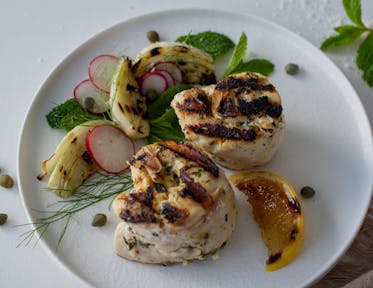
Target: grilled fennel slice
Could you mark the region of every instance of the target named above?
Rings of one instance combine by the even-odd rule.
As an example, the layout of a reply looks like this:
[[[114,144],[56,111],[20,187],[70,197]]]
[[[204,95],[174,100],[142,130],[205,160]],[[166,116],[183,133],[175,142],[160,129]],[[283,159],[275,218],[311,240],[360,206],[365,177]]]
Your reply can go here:
[[[216,78],[214,72],[214,66],[212,57],[199,49],[186,44],[175,42],[163,41],[151,44],[142,49],[134,60],[133,69],[136,78],[139,79],[144,74],[152,69],[155,64],[162,62],[171,62],[176,64],[183,74],[183,83],[192,84],[199,84],[206,85],[216,83]]]
[[[129,59],[121,58],[116,72],[113,78],[110,92],[111,112],[113,120],[118,123],[120,127],[129,137],[134,139],[143,138],[149,135],[149,125],[148,121],[144,119],[144,115],[147,109],[146,101],[145,97],[140,94],[138,84],[131,69],[132,67],[132,63]]]
[[[86,138],[88,133],[91,128],[100,125],[114,125],[113,122],[106,120],[92,120],[75,127],[64,137],[58,145],[53,155],[47,160],[43,161],[42,166],[42,173],[37,177],[40,180],[49,175],[48,188],[54,190],[57,195],[64,198],[70,196],[83,182],[85,180],[99,169],[88,152],[86,146]]]

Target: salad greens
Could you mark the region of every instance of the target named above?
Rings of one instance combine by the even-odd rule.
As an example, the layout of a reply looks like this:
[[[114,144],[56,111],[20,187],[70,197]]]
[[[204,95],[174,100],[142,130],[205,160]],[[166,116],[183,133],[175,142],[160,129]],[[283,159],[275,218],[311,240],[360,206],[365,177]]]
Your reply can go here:
[[[150,132],[149,136],[145,138],[145,143],[150,144],[159,141],[165,140],[184,141],[184,134],[183,134],[176,115],[174,110],[170,108],[170,104],[174,96],[178,93],[184,90],[191,88],[193,86],[186,84],[179,84],[161,93],[155,101],[148,106],[148,115],[150,127]]]
[[[148,107],[147,113],[148,115],[148,119],[153,119],[161,116],[166,110],[166,109],[170,108],[170,104],[174,96],[178,93],[184,90],[186,90],[192,88],[192,86],[188,84],[177,84],[160,94]]]
[[[178,142],[185,140],[184,135],[178,122],[178,119],[175,112],[173,108],[168,108],[164,114],[157,118],[149,120],[150,128],[150,132],[149,136],[145,138],[145,143],[150,144],[158,141],[167,140],[173,140]]]
[[[257,72],[267,76],[273,72],[274,68],[274,64],[269,61],[265,59],[254,59],[244,62],[243,60],[247,52],[247,37],[245,33],[242,33],[240,37],[239,41],[234,50],[226,71],[224,73],[224,77],[237,73],[250,71],[253,72]]]
[[[64,129],[67,131],[69,131],[75,127],[89,120],[105,119],[109,118],[105,115],[97,115],[89,113],[83,109],[79,103],[74,99],[69,99],[63,103],[53,108],[46,116],[47,121],[51,128],[58,129]]]
[[[178,37],[175,42],[182,42],[200,49],[210,55],[214,60],[227,53],[235,46],[232,40],[226,36],[222,34],[216,32],[208,31],[195,34],[190,34]]]
[[[347,15],[353,23],[353,25],[344,25],[333,28],[339,34],[331,36],[323,41],[320,48],[324,51],[334,47],[347,45],[352,43],[364,34],[367,36],[358,49],[356,61],[358,68],[362,70],[363,74],[363,79],[373,88],[373,29],[368,28],[362,21],[361,16],[361,5],[360,0],[343,0],[344,9]]]

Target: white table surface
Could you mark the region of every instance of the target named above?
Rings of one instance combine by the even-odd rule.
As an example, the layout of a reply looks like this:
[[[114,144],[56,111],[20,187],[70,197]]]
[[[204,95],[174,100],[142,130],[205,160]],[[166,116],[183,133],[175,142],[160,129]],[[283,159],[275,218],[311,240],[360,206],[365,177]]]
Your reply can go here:
[[[162,1],[150,0],[81,0],[48,1],[38,0],[2,1],[0,5],[0,33],[1,37],[0,48],[0,83],[1,87],[0,98],[0,117],[2,125],[0,135],[0,167],[3,173],[9,174],[16,180],[16,164],[18,144],[21,128],[27,111],[37,90],[56,65],[69,53],[79,45],[98,32],[104,29],[134,16],[167,9],[194,7],[213,8],[257,15],[284,26],[302,36],[318,47],[324,38],[332,33],[332,27],[348,22],[340,0],[236,0],[229,1],[207,0],[192,0],[184,1],[166,0]],[[17,184],[13,189],[0,189],[0,213],[7,213],[9,217],[7,224],[0,227],[0,287],[82,287],[81,282],[67,273],[50,258],[40,246],[16,248],[19,238],[20,231],[12,226],[28,222],[21,201]],[[363,82],[354,61],[357,44],[328,55],[346,75],[360,96],[372,125],[373,121],[373,89]],[[373,0],[362,0],[363,18],[373,24]]]

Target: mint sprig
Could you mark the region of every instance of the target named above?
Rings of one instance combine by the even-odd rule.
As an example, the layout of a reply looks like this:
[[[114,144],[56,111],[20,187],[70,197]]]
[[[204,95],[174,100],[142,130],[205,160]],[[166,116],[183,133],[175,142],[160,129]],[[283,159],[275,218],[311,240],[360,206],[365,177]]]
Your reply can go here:
[[[237,73],[250,71],[253,72],[258,72],[262,74],[267,76],[274,71],[274,64],[269,61],[265,59],[252,59],[246,62],[242,62],[247,52],[247,37],[245,33],[242,33],[238,42],[234,50],[227,68],[224,73],[224,77]]]
[[[334,29],[338,34],[330,37],[324,40],[320,48],[325,51],[333,47],[344,46],[352,43],[362,36],[362,34],[367,34],[365,39],[358,49],[358,54],[356,60],[357,66],[363,71],[363,79],[373,88],[373,30],[366,27],[362,21],[361,16],[361,4],[360,0],[343,0],[344,9],[347,15],[354,25],[346,25],[335,27]]]

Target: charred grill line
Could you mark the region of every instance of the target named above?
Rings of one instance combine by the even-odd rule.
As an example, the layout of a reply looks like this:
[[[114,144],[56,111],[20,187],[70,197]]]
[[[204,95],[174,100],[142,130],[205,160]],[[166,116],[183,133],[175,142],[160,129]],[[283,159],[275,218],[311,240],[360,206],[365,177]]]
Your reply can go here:
[[[222,125],[205,123],[206,124],[191,125],[186,128],[197,134],[200,134],[211,137],[216,137],[221,138],[227,140],[234,140],[255,141],[257,134],[253,129],[241,129],[233,127],[234,128],[229,128]]]
[[[213,200],[211,196],[207,192],[205,188],[200,184],[194,181],[187,172],[187,170],[191,167],[184,167],[180,169],[180,176],[181,180],[186,186],[180,193],[181,198],[182,197],[191,196],[193,200],[199,203],[206,209],[207,209],[211,208],[213,204]]]
[[[219,106],[217,112],[221,115],[225,117],[234,117],[238,116],[239,112],[239,110],[237,106],[235,106],[231,98],[225,98],[224,100],[223,98],[219,104]]]
[[[219,169],[217,165],[204,154],[197,150],[193,147],[185,142],[177,143],[173,141],[162,141],[157,144],[168,149],[174,152],[187,159],[195,162],[209,172],[215,177],[219,177]]]
[[[156,47],[154,48],[150,51],[151,56],[155,56],[162,53],[159,51],[162,49],[160,47]]]
[[[132,213],[132,211],[128,209],[126,209],[121,213],[120,218],[127,222],[134,223],[156,223],[157,221],[156,217],[146,211],[142,211],[141,213],[137,214]]]
[[[263,112],[268,115],[274,118],[276,118],[280,116],[282,112],[282,108],[281,105],[277,105],[269,102],[269,100],[268,96],[263,96],[261,97],[253,100],[249,102],[242,100],[238,100],[238,108],[241,113],[242,114],[247,116],[259,114]]]
[[[170,223],[174,224],[178,224],[182,223],[189,214],[187,210],[185,209],[181,209],[173,206],[166,202],[162,204],[162,208],[161,213]]]

